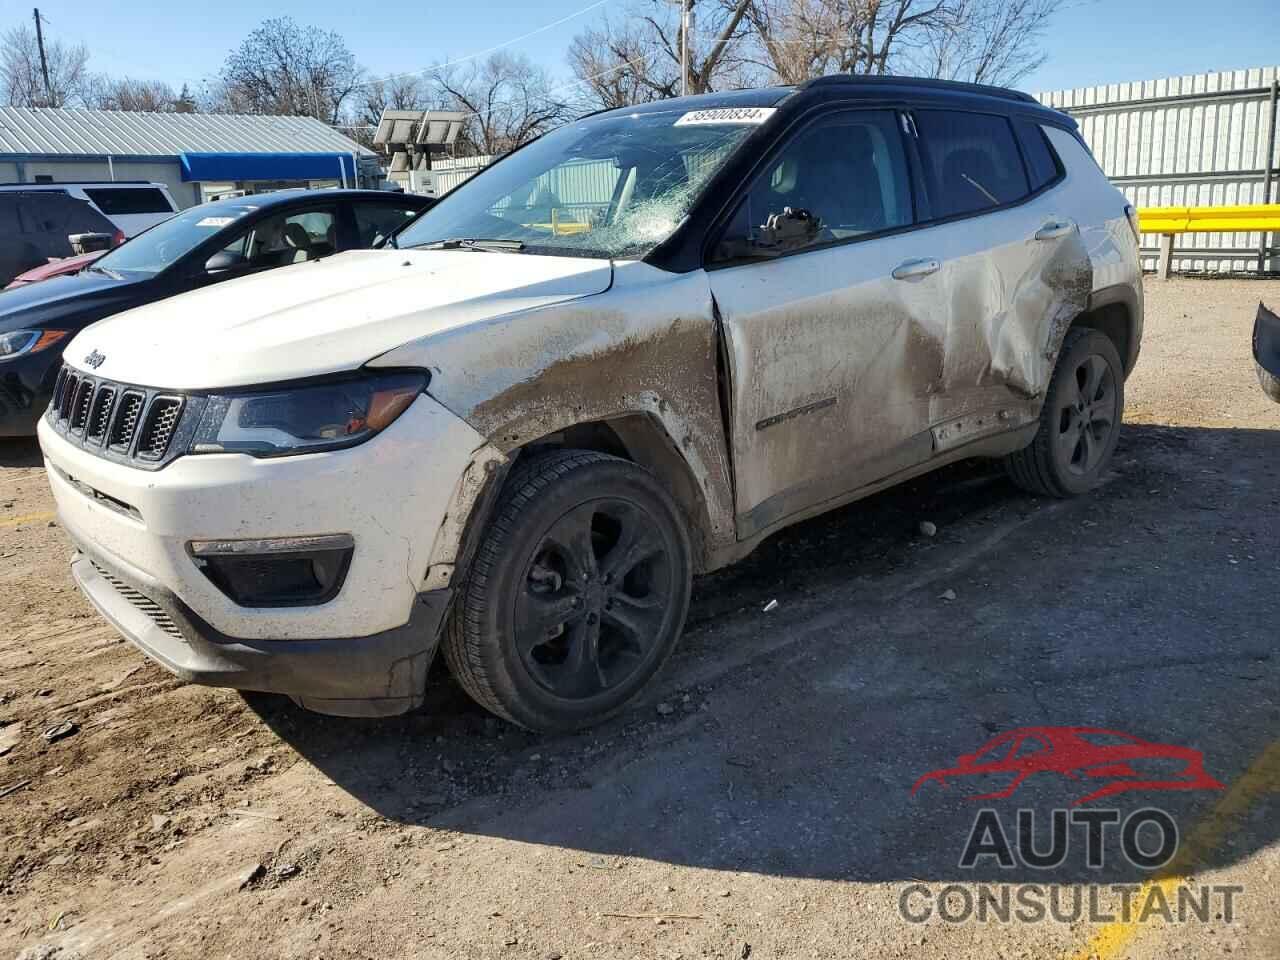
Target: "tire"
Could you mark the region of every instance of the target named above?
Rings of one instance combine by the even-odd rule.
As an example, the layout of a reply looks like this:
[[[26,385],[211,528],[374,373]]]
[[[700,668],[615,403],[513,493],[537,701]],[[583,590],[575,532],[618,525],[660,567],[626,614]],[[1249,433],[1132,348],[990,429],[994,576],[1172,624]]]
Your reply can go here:
[[[1018,486],[1034,494],[1059,498],[1079,496],[1097,485],[1110,464],[1120,430],[1124,406],[1124,371],[1114,343],[1104,334],[1090,328],[1073,328],[1066,336],[1047,391],[1036,436],[1029,446],[1004,458],[1007,473]]]
[[[518,725],[541,732],[570,731],[601,722],[636,696],[669,657],[683,628],[691,588],[691,548],[683,516],[665,489],[650,472],[628,461],[591,451],[567,450],[536,455],[518,465],[507,482],[454,607],[442,641],[446,661],[456,679],[479,705]]]

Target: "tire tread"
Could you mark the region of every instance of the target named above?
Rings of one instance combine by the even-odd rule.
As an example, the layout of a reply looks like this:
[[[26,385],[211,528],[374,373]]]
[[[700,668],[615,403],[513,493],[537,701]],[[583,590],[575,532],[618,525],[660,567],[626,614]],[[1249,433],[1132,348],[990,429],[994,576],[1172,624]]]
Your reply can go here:
[[[512,723],[521,724],[504,705],[488,672],[481,652],[486,640],[483,624],[485,611],[491,600],[487,587],[489,579],[502,556],[502,549],[527,505],[549,487],[574,471],[593,464],[612,461],[627,462],[607,454],[580,450],[558,450],[530,456],[518,462],[506,484],[501,498],[453,607],[442,642],[446,663],[455,678],[479,705]]]
[[[1106,336],[1097,330],[1087,327],[1072,327],[1064,338],[1040,414],[1037,432],[1032,442],[1024,448],[1006,456],[1003,461],[1006,473],[1017,486],[1035,495],[1064,499],[1074,495],[1059,483],[1055,476],[1051,449],[1053,426],[1050,421],[1053,416],[1053,406],[1050,402],[1057,386],[1062,362],[1078,343],[1093,336]]]

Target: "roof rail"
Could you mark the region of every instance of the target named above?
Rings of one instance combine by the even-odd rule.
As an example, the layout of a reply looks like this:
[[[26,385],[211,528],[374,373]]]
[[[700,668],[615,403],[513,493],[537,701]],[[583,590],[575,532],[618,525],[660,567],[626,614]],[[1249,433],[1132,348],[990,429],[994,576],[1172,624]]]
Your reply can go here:
[[[1039,104],[1038,100],[1029,94],[1003,87],[949,80],[903,76],[831,74],[802,83],[798,89],[849,84],[913,87],[965,92],[1009,100]]]

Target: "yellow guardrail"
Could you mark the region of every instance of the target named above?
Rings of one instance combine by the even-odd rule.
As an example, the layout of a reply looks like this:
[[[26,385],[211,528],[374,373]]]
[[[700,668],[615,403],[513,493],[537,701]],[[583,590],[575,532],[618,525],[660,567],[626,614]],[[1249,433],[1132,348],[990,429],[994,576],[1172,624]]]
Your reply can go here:
[[[1160,250],[1156,273],[1160,279],[1167,279],[1170,273],[1174,252],[1174,236],[1180,234],[1206,232],[1260,232],[1264,234],[1264,242],[1258,255],[1261,271],[1266,255],[1265,233],[1280,232],[1280,204],[1185,207],[1150,207],[1138,209],[1139,229],[1143,234],[1158,234],[1160,238]]]
[[[1257,232],[1280,231],[1280,204],[1260,204],[1254,205],[1187,207],[1155,207],[1139,208],[1138,212],[1141,232],[1168,235],[1198,232]]]

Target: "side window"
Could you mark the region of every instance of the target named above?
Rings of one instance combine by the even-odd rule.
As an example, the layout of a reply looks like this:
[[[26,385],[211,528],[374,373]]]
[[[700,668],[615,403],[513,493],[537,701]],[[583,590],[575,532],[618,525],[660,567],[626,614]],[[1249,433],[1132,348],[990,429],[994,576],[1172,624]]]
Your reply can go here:
[[[333,210],[327,209],[280,214],[260,220],[225,246],[223,251],[244,259],[252,270],[269,268],[316,259],[334,252],[336,241],[336,219]]]
[[[1040,189],[1057,178],[1061,171],[1059,162],[1041,127],[1035,123],[1023,120],[1017,120],[1014,125],[1027,162],[1028,171],[1031,180],[1030,187],[1033,192]]]
[[[799,132],[758,176],[735,211],[713,254],[713,260],[722,261],[752,256],[771,217],[791,208],[794,215],[804,211],[817,222],[807,245],[814,246],[863,236],[911,224],[913,217],[908,169],[895,113],[891,111],[856,111],[825,118]]]
[[[85,189],[85,193],[102,212],[108,216],[115,215],[166,213],[174,212],[172,207],[162,192],[155,188],[112,188]]]
[[[4,197],[0,197],[0,235],[12,236],[27,232],[24,221],[19,215],[18,204]]]
[[[379,243],[417,214],[418,210],[394,204],[366,202],[357,202],[352,205],[357,235],[357,245],[361,248],[370,248]]]
[[[1001,116],[951,111],[922,110],[914,112],[933,217],[940,218],[981,211],[1017,201],[1030,192],[1026,175],[1009,120]]]

